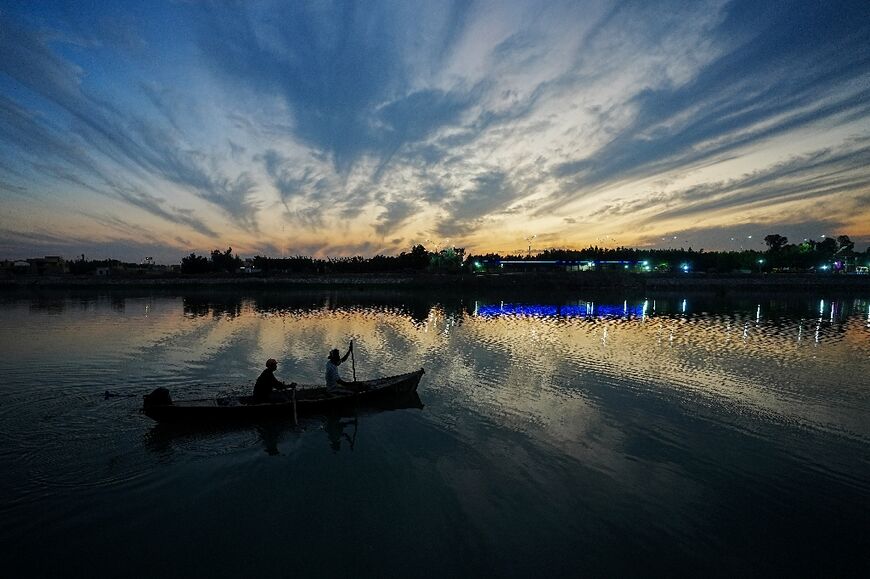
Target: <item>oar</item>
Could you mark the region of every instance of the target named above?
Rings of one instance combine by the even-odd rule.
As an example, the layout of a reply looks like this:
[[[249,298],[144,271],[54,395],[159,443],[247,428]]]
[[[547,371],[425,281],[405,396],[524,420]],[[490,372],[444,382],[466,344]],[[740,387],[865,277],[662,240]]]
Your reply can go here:
[[[353,451],[355,444],[357,436],[358,428],[358,418],[355,414],[354,423],[354,432],[353,437],[349,439],[351,452],[352,451]]]
[[[351,338],[350,345],[351,357],[352,361],[352,365],[353,381],[356,382],[355,366],[355,362],[353,348],[353,341]]]
[[[297,408],[296,391],[295,385],[292,389],[293,416],[294,420],[294,426],[298,426]]]

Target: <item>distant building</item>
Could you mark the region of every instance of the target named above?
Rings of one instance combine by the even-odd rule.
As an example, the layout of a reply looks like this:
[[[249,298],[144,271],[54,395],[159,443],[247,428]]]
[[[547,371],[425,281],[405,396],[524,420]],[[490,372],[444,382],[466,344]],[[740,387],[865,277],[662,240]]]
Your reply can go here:
[[[42,258],[32,258],[22,262],[16,262],[16,270],[23,267],[22,263],[27,263],[28,265],[26,273],[38,275],[61,275],[69,273],[69,265],[61,256],[45,256]]]
[[[245,274],[256,274],[261,273],[261,269],[256,267],[255,266],[253,260],[250,258],[245,258],[243,262],[239,269],[239,272]]]
[[[497,262],[497,267],[504,272],[515,271],[531,272],[548,271],[589,271],[595,269],[595,262],[582,260],[501,260]]]
[[[2,260],[0,263],[0,277],[9,277],[14,273],[15,261],[7,260]]]
[[[629,270],[636,266],[637,262],[625,260],[603,260],[596,262],[598,270]]]
[[[599,270],[617,270],[637,272],[650,272],[652,268],[647,261],[611,260],[498,260],[494,261],[475,262],[474,271],[531,272],[559,271],[572,272],[579,272]]]

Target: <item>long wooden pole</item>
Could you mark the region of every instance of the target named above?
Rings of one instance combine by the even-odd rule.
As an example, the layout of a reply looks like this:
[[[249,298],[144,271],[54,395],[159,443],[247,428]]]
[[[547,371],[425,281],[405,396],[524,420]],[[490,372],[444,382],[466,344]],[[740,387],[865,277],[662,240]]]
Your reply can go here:
[[[294,426],[298,426],[297,406],[296,395],[296,390],[295,385],[292,389],[293,416],[294,420]]]
[[[352,369],[353,381],[356,382],[355,366],[355,362],[353,348],[353,340],[350,341],[350,345],[352,364]]]

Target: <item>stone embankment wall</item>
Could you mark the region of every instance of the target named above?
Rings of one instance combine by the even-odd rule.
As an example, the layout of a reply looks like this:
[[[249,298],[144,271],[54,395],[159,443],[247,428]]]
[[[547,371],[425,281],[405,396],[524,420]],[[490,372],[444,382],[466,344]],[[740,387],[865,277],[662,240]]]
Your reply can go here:
[[[116,289],[145,287],[191,289],[223,288],[256,289],[376,288],[380,287],[416,289],[516,289],[541,291],[556,290],[615,288],[633,290],[703,290],[725,291],[733,289],[755,291],[810,290],[824,288],[863,291],[870,291],[870,276],[862,275],[754,274],[730,275],[680,274],[639,274],[606,272],[546,272],[474,275],[468,274],[361,274],[293,275],[264,277],[248,276],[216,277],[190,277],[186,276],[111,278],[63,276],[25,276],[0,280],[0,290],[20,290],[46,288],[97,288]]]

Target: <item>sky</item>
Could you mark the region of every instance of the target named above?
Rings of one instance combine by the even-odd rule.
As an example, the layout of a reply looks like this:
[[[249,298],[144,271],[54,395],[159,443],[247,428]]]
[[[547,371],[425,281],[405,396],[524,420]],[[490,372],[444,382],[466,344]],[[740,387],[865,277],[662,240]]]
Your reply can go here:
[[[239,255],[367,256],[400,253],[419,243],[432,250],[454,245],[476,253],[601,246],[676,247],[711,250],[763,249],[763,236],[778,232],[793,242],[846,234],[863,250],[870,241],[870,11],[865,0],[835,2],[758,0],[516,1],[259,1],[39,2],[0,0],[0,259],[56,255],[177,263],[181,256],[230,247]]]

